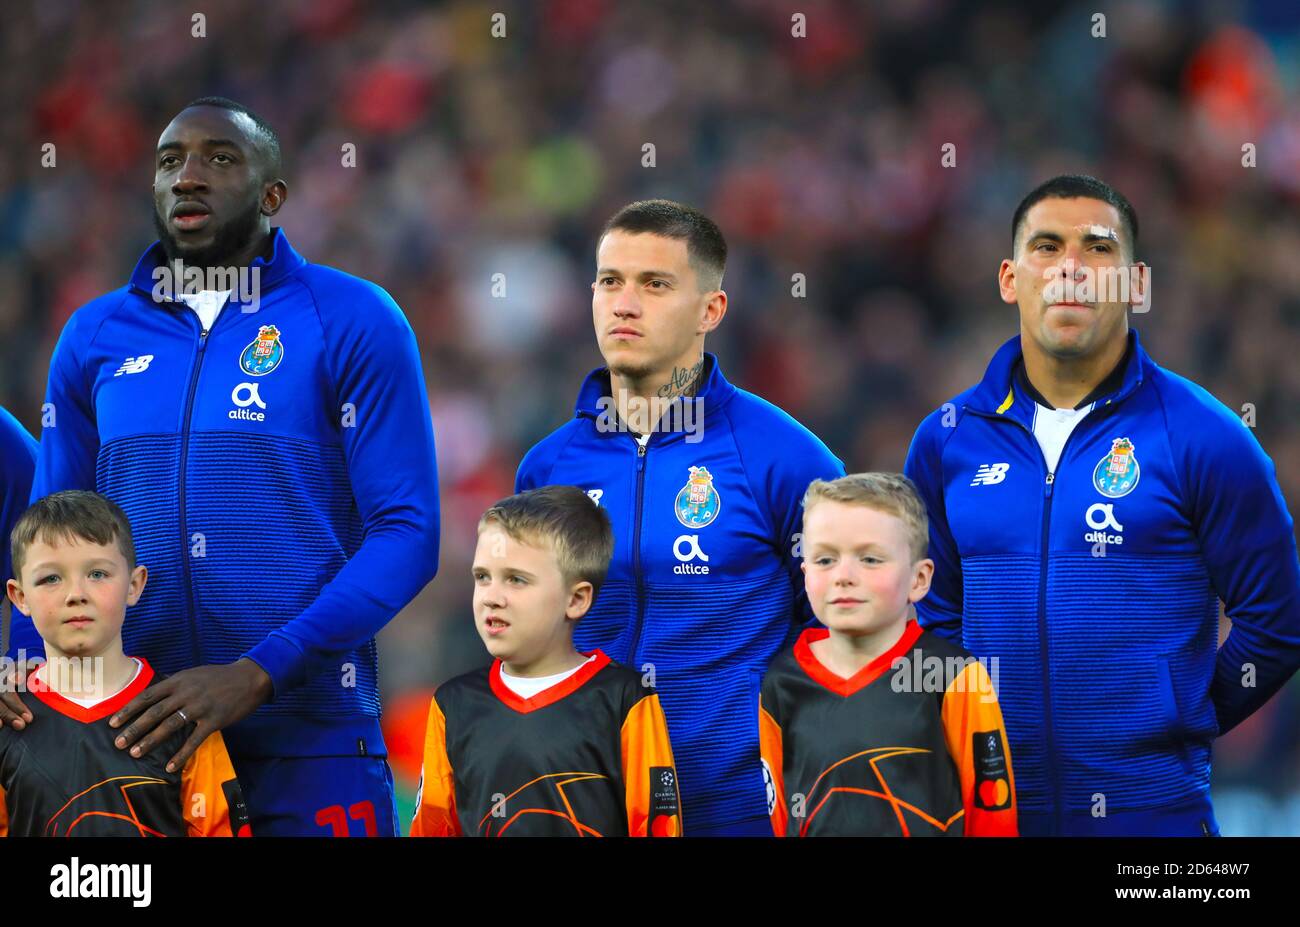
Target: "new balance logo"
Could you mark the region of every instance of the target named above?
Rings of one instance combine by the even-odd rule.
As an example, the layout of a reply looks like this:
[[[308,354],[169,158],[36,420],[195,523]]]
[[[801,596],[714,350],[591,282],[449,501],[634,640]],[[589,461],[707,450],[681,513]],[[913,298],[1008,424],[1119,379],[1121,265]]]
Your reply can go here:
[[[150,363],[154,359],[154,355],[142,355],[138,357],[128,357],[115,373],[115,377],[124,374],[133,374],[142,372],[148,368]]]
[[[1009,468],[1009,463],[981,464],[970,485],[974,486],[981,485],[993,485],[1003,481]]]

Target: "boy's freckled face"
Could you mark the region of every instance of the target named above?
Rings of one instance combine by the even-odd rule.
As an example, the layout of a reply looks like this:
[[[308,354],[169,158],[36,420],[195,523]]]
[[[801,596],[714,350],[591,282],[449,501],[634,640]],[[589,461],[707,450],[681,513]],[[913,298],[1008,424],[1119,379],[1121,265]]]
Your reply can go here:
[[[916,574],[904,522],[896,516],[861,505],[852,505],[821,499],[805,516],[803,537],[805,586],[813,610],[820,622],[835,631],[846,633],[872,633],[905,621]]]
[[[569,596],[554,554],[549,545],[537,546],[517,541],[497,525],[488,524],[479,534],[472,570],[475,585],[473,601],[476,628],[491,655],[508,663],[529,664],[565,639],[569,631],[565,611]]]
[[[82,539],[61,539],[54,545],[38,538],[28,547],[21,573],[23,610],[31,616],[38,632],[47,644],[63,655],[88,656],[99,655],[120,633],[127,605],[136,603],[140,591],[132,581],[132,572],[116,543],[101,545]]]

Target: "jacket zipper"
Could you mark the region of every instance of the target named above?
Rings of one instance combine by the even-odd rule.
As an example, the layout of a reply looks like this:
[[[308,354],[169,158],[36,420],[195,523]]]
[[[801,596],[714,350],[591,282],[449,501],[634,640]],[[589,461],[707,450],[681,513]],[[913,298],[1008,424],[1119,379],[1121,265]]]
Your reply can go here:
[[[193,404],[205,354],[206,341],[212,329],[204,329],[200,332],[197,350],[197,359],[192,371],[188,386],[184,419],[182,425],[182,442],[178,485],[179,519],[183,556],[183,575],[189,607],[188,613],[193,665],[198,666],[202,665],[196,617],[197,607],[190,567],[190,542],[186,519],[186,476]],[[212,323],[213,329],[224,312],[229,299],[222,305]]]
[[[632,640],[628,652],[629,663],[636,669],[636,656],[643,630],[645,607],[645,593],[640,561],[642,513],[643,502],[645,462],[649,441],[653,438],[653,433],[644,442],[638,441],[636,495],[634,517],[633,562],[637,601],[637,616]]]
[[[1055,476],[1052,470],[1046,473],[1040,545],[1040,571],[1039,584],[1038,627],[1040,639],[1040,658],[1042,666],[1046,741],[1054,814],[1053,834],[1059,836],[1062,831],[1061,787],[1056,759],[1057,753],[1052,713],[1051,680],[1046,607],[1052,495]],[[1045,470],[1048,466],[1035,437],[1034,444],[1038,448]],[[1057,462],[1064,458],[1065,445],[1073,435],[1073,430],[1062,446],[1061,456]]]
[[[1047,629],[1047,587],[1051,510],[1055,472],[1049,471],[1045,456],[1033,431],[1018,419],[1006,417],[967,407],[973,413],[989,419],[1013,422],[1028,434],[1039,457],[1045,474],[1043,514],[1041,520],[1039,578],[1038,624],[1043,686],[1043,697],[1047,761],[1054,813],[1053,836],[1059,836],[1063,829],[1063,811],[1061,801],[1061,786],[1056,755],[1056,745],[1053,721],[1050,676],[1050,652]],[[1065,458],[1065,451],[1083,423],[1081,419],[1062,445],[1057,468]],[[1095,404],[1090,414],[1102,408]]]

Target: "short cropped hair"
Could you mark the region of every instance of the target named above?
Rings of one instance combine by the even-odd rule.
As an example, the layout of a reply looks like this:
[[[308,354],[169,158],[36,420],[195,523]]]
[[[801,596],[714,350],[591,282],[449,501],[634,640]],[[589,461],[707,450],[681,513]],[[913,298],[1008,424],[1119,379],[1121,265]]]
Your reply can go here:
[[[844,476],[831,481],[817,479],[810,484],[803,497],[803,517],[806,523],[808,513],[817,502],[831,501],[849,505],[859,505],[897,517],[905,526],[913,562],[926,559],[928,550],[928,518],[926,508],[913,482],[902,473],[864,472]]]
[[[590,582],[593,588],[593,602],[605,580],[613,554],[614,538],[612,526],[607,513],[582,490],[576,486],[549,485],[522,492],[501,500],[489,508],[479,520],[478,532],[493,524],[500,526],[513,540],[535,546],[550,544],[566,584],[583,581]]]
[[[1121,245],[1127,249],[1130,259],[1136,256],[1139,226],[1136,211],[1127,198],[1106,183],[1088,175],[1058,175],[1037,186],[1022,199],[1013,216],[1012,223],[1012,254],[1015,255],[1022,224],[1029,209],[1042,200],[1049,198],[1090,198],[1099,200],[1115,207],[1120,216],[1126,239]]]
[[[274,129],[259,115],[243,104],[221,96],[204,96],[190,101],[182,107],[182,111],[193,107],[206,106],[214,107],[242,114],[248,117],[255,126],[264,146],[269,176],[263,177],[264,181],[279,179],[283,169],[280,139]]]
[[[99,493],[81,490],[68,490],[47,495],[30,506],[17,521],[11,533],[11,548],[12,568],[16,579],[20,578],[28,548],[38,540],[48,544],[80,540],[101,545],[108,545],[115,542],[131,570],[136,567],[136,553],[128,518],[119,506]]]
[[[649,233],[686,242],[689,264],[696,272],[701,292],[719,289],[724,274],[727,255],[727,245],[721,231],[715,222],[698,210],[680,203],[664,199],[651,199],[627,204],[607,221],[601,232],[601,239],[611,231],[619,230],[634,234]]]

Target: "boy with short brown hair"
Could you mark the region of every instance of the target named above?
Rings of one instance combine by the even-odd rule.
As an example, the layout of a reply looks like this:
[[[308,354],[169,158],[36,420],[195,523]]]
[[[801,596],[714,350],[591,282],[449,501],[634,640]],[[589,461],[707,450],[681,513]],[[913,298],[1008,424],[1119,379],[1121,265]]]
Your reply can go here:
[[[159,678],[144,658],[126,656],[121,636],[127,607],[138,602],[148,577],[145,566],[137,564],[129,523],[119,506],[95,492],[65,491],[43,497],[21,516],[11,534],[13,577],[7,581],[7,594],[15,607],[30,617],[45,643],[46,661],[25,676],[31,722],[0,729],[0,836],[250,836],[247,810],[220,732],[210,735],[181,769],[171,773],[163,765],[190,735],[192,724],[181,728],[150,754],[137,758],[113,745],[118,732],[108,726],[108,718]]]
[[[679,836],[681,825],[676,773],[666,724],[658,696],[631,670],[613,663],[601,650],[580,654],[573,645],[573,626],[585,615],[605,578],[614,547],[609,518],[582,490],[571,486],[545,486],[503,499],[482,516],[473,567],[475,624],[495,662],[440,686],[431,700],[420,789],[411,836]]]

